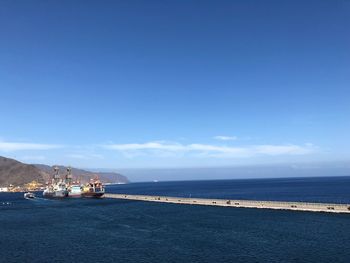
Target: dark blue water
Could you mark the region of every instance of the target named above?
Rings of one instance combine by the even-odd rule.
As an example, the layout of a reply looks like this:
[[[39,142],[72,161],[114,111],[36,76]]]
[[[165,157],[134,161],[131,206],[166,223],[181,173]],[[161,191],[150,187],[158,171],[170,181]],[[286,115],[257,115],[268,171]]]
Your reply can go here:
[[[320,202],[341,203],[350,203],[350,177],[316,177],[312,178],[251,179],[231,180],[191,181],[147,183],[140,183],[121,185],[109,186],[107,191],[116,193],[155,195],[164,195],[185,197],[210,198],[238,199],[261,200],[292,201]]]
[[[67,200],[24,200],[21,194],[0,193],[0,262],[229,262],[350,262],[350,215],[251,209],[179,205],[120,200],[71,199]],[[350,178],[335,178],[290,179],[221,181],[150,183],[111,186],[108,191],[163,195],[238,198],[289,200],[334,201],[349,201]]]

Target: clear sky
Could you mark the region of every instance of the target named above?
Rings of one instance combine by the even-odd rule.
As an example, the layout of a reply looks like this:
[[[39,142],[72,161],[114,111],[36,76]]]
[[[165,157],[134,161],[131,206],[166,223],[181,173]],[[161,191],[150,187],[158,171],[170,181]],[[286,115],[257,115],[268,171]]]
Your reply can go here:
[[[76,1],[19,1],[1,0],[0,5],[0,155],[14,158],[31,163],[63,164],[81,167],[121,168],[222,166],[246,164],[283,163],[350,159],[350,1],[299,1],[233,1],[184,1]]]

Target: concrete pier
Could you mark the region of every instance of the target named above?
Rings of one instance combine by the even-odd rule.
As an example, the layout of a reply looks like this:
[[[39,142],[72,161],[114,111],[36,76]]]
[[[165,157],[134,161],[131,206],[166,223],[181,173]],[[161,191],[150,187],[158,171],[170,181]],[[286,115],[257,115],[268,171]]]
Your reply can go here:
[[[136,195],[120,194],[110,194],[106,193],[103,197],[107,198],[122,199],[142,201],[146,201],[166,203],[184,204],[193,205],[203,205],[214,206],[233,207],[248,208],[271,209],[285,210],[302,211],[318,212],[337,213],[350,213],[350,204],[342,204],[320,203],[296,202],[265,201],[243,200],[216,199],[196,198],[173,197],[163,196]]]

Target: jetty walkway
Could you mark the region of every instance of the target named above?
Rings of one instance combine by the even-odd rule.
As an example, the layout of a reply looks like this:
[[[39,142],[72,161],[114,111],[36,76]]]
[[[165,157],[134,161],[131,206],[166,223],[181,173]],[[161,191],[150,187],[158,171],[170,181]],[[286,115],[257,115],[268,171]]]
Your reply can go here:
[[[105,198],[122,199],[142,201],[158,202],[165,203],[185,204],[192,205],[205,205],[212,206],[233,207],[248,208],[271,209],[285,210],[302,211],[321,212],[336,213],[350,213],[350,204],[342,204],[320,203],[298,202],[265,201],[243,200],[214,199],[200,198],[190,198],[178,197],[160,196],[138,195],[120,194],[116,194],[106,193],[104,196]]]

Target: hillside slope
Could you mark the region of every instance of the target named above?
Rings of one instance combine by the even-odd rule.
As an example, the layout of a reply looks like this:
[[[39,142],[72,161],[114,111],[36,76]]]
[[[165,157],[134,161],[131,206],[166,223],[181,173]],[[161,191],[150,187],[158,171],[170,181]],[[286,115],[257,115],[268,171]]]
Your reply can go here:
[[[53,167],[47,165],[39,164],[26,164],[13,159],[8,158],[0,156],[0,186],[7,186],[11,184],[17,186],[22,186],[30,182],[35,181],[42,183],[49,181],[52,177],[53,171]],[[72,168],[72,174],[74,179],[79,179],[83,183],[88,182],[89,180],[98,176],[100,180],[104,183],[127,183],[129,182],[128,178],[118,173],[92,172],[76,168]],[[63,166],[59,166],[61,175],[65,175],[67,167]]]
[[[0,185],[7,186],[11,184],[16,185],[23,185],[32,181],[35,180],[41,183],[45,183],[49,178],[49,174],[39,169],[33,165],[25,164],[20,162],[13,159],[2,157],[0,155]]]

